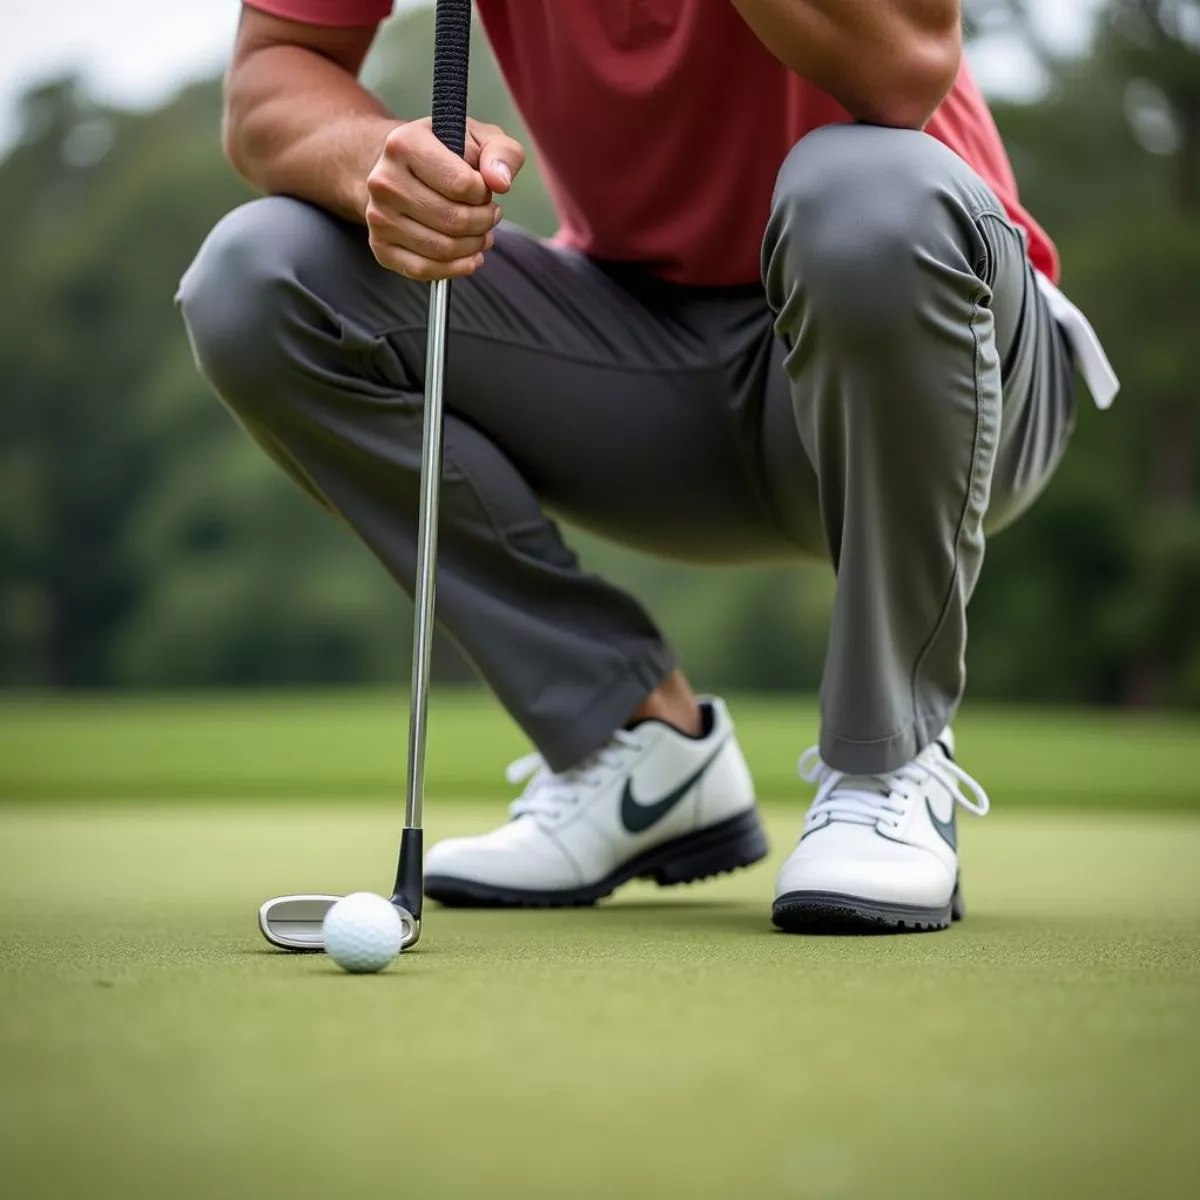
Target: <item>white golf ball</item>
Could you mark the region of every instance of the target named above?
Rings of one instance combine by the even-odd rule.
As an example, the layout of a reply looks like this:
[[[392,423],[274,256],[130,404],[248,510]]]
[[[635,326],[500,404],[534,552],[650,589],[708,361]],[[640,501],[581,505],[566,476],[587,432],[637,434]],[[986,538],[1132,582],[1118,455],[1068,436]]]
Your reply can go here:
[[[352,973],[372,973],[380,971],[395,959],[402,947],[405,929],[397,909],[386,899],[374,893],[360,892],[345,896],[330,908],[323,921],[324,947],[329,956],[346,971]]]

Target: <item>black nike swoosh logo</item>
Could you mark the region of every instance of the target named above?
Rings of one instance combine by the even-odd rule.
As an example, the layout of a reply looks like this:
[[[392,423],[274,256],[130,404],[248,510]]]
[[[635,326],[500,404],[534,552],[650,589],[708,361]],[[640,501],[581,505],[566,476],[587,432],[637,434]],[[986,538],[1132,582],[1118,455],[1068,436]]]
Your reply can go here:
[[[634,797],[631,778],[626,780],[621,802],[620,815],[622,823],[628,832],[635,834],[648,830],[662,819],[678,804],[713,763],[726,744],[728,739],[724,739],[697,771],[668,794],[651,804],[640,803]]]
[[[957,851],[957,838],[955,812],[953,808],[948,822],[941,821],[936,815],[928,798],[925,799],[926,807],[930,820],[938,834],[952,850]]]

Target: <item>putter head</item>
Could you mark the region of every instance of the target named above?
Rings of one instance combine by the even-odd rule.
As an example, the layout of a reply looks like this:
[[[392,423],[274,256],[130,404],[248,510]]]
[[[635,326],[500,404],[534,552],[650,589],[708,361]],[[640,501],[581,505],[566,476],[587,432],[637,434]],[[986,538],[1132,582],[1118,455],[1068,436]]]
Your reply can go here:
[[[327,894],[299,894],[272,898],[259,908],[259,927],[266,940],[275,947],[294,952],[316,952],[324,950],[322,927],[325,916],[329,910],[341,897]],[[403,948],[407,949],[418,941],[420,934],[420,919],[392,897],[392,901],[399,913],[405,928]]]

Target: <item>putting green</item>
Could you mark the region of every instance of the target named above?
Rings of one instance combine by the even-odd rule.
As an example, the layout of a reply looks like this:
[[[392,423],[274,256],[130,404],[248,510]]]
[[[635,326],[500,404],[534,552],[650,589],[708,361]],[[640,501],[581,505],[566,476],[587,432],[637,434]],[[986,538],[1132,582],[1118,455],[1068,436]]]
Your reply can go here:
[[[181,805],[166,807],[5,807],[0,816],[0,1186],[11,1197],[405,1197],[947,1197],[1192,1196],[1200,1164],[1194,1127],[1200,1058],[1200,817],[1000,813],[966,830],[967,923],[947,934],[885,939],[796,939],[769,930],[770,865],[694,889],[661,891],[640,884],[600,909],[521,914],[431,910],[423,944],[381,977],[346,978],[325,957],[279,955],[258,941],[253,914],[263,896],[300,887],[339,889],[387,884],[396,820],[381,806]],[[435,811],[434,836],[492,823],[499,808],[462,803]],[[800,806],[768,811],[777,862],[799,827]]]

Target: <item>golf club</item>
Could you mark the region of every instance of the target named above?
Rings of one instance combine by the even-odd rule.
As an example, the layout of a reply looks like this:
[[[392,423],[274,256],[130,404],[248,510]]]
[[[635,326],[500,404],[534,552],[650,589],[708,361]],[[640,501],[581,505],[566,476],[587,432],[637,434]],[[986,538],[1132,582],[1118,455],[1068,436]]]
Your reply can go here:
[[[415,602],[415,613],[405,817],[391,902],[397,907],[405,927],[403,947],[414,945],[420,937],[423,890],[423,790],[431,658],[434,623],[439,496],[442,471],[443,397],[449,280],[439,280],[430,284]],[[436,8],[432,100],[432,131],[445,146],[461,156],[465,150],[471,0],[438,0]],[[296,951],[323,950],[322,925],[326,913],[341,897],[322,894],[297,894],[269,899],[259,909],[259,926],[266,939],[278,948]]]

